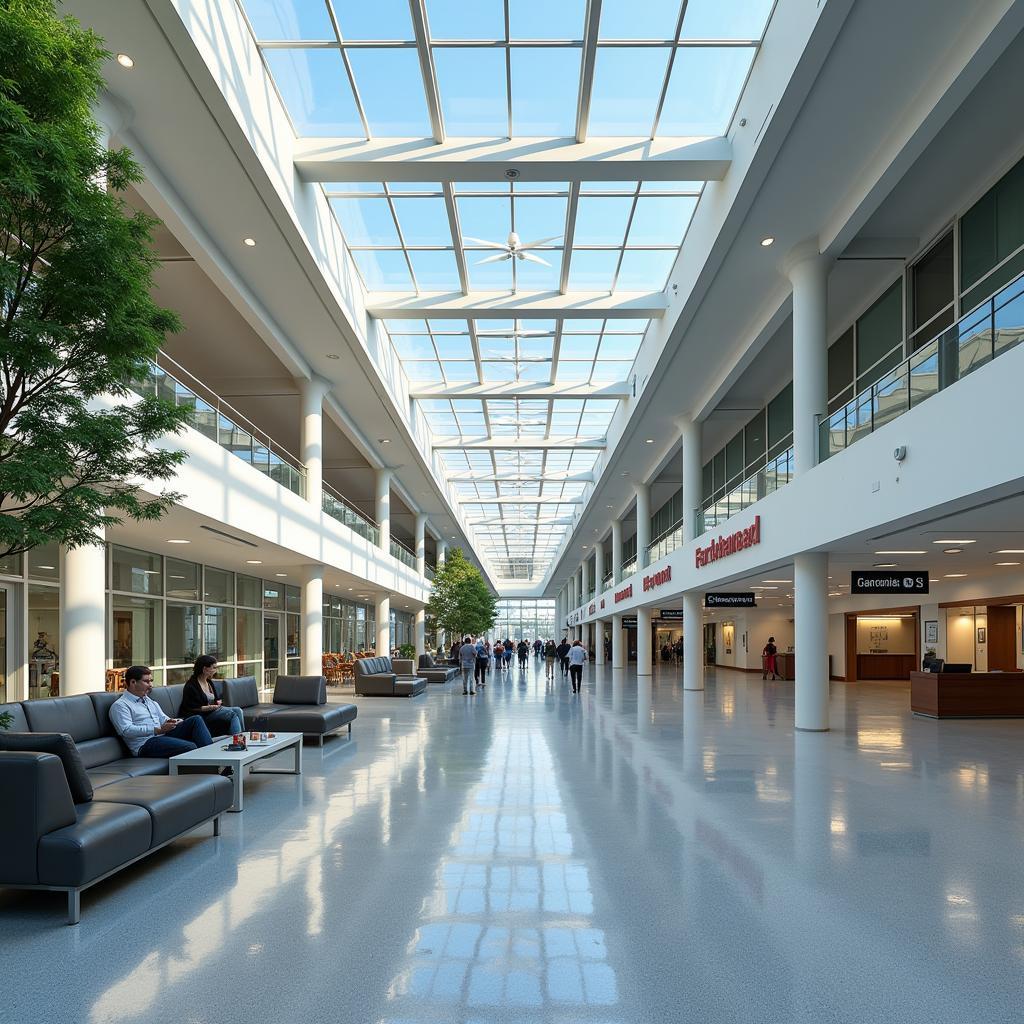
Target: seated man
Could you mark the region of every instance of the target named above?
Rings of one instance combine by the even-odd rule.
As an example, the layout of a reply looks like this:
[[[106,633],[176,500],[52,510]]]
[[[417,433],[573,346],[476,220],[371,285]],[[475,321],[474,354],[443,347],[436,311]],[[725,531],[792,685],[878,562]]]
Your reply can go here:
[[[153,669],[143,666],[130,666],[125,673],[126,690],[111,706],[109,714],[112,725],[134,756],[168,758],[212,743],[212,738],[201,716],[195,715],[183,720],[169,718],[150,696],[153,686]]]

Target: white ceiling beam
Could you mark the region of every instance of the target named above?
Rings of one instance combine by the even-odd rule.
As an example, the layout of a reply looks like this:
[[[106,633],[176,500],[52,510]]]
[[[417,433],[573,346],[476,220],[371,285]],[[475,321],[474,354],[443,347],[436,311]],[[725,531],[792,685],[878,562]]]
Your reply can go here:
[[[583,44],[581,58],[580,82],[577,107],[576,142],[582,144],[587,140],[590,112],[601,10],[601,0],[588,0],[585,20]]]
[[[631,385],[629,380],[605,384],[569,383],[560,384],[519,382],[437,384],[416,384],[409,390],[410,399],[509,399],[544,400],[601,398],[608,399],[623,399],[631,396]]]
[[[434,439],[431,443],[431,448],[445,450],[514,450],[518,449],[535,450],[556,449],[605,450],[608,440],[604,437],[525,438],[502,437],[445,437]]]
[[[493,482],[511,482],[515,481],[534,482],[575,482],[594,483],[594,474],[590,472],[533,474],[494,474],[480,475],[471,470],[453,472],[446,475],[446,479],[450,481]]]
[[[510,293],[477,291],[470,295],[463,295],[457,292],[423,293],[415,297],[383,292],[370,292],[367,297],[367,313],[383,319],[489,319],[660,318],[667,312],[667,300],[663,292],[643,293],[572,292],[563,295],[556,291]]]
[[[606,181],[698,181],[723,180],[732,159],[731,142],[725,137],[637,137],[593,138],[581,143],[566,137],[501,139],[489,138],[457,138],[439,143],[432,138],[382,138],[366,140],[304,137],[295,141],[294,160],[297,173],[306,182],[360,182],[479,181],[507,182],[509,169],[517,172],[516,180],[541,182]]]
[[[503,495],[496,497],[480,497],[459,494],[456,499],[462,504],[489,504],[529,505],[566,504],[581,504],[584,500],[582,496],[562,497],[527,495],[520,496],[512,495]]]
[[[434,143],[441,143],[445,142],[445,132],[435,68],[430,44],[426,10],[423,0],[409,0],[410,14],[423,83],[426,102]]]

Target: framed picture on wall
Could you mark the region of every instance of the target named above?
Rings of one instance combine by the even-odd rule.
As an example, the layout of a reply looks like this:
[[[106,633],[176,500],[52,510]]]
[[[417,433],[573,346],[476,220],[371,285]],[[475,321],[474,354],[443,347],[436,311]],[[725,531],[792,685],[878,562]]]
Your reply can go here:
[[[986,627],[977,627],[977,644],[986,644]]]
[[[938,644],[938,620],[926,620],[924,624],[925,630],[925,644]]]

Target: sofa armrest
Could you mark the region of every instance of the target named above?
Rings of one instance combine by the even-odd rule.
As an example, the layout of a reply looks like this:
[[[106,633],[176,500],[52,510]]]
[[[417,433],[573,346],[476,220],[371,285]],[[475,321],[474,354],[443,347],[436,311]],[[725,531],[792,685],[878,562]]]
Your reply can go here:
[[[21,752],[0,752],[0,819],[3,823],[5,836],[0,846],[0,884],[38,884],[37,847],[39,839],[48,833],[75,823],[77,816],[62,763],[56,755],[25,751]]]
[[[396,681],[396,677],[392,674],[380,673],[362,675],[356,680],[355,689],[358,694],[370,696],[384,696],[393,694]]]
[[[326,680],[322,675],[295,676],[281,675],[277,679],[273,696],[273,703],[288,705],[323,705],[327,703]]]
[[[410,677],[415,675],[415,667],[413,659],[392,659],[392,664],[395,674],[399,677]]]

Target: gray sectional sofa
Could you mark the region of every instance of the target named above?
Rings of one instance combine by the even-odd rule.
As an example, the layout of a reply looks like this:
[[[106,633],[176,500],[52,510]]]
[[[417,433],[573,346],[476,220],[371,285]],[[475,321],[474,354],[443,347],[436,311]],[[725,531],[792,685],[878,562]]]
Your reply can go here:
[[[368,696],[393,696],[412,697],[424,692],[428,681],[420,676],[399,676],[390,657],[374,657],[357,660],[355,664],[355,691],[357,695]],[[411,671],[411,660],[408,665]]]
[[[244,677],[215,682],[215,691],[225,704],[242,708],[246,728],[263,731],[300,732],[309,737],[317,738],[322,747],[325,736],[347,727],[351,736],[351,724],[357,715],[357,706],[350,704],[327,704],[326,680],[321,676],[278,676],[271,702],[261,703],[255,677]]]
[[[433,655],[429,654],[423,654],[419,656],[417,671],[419,675],[427,679],[428,683],[445,684],[459,677],[459,670],[457,666],[437,663]]]
[[[0,732],[0,815],[5,837],[0,846],[0,886],[67,892],[69,925],[79,923],[81,892],[203,824],[213,822],[214,834],[219,834],[219,818],[231,805],[232,789],[229,779],[208,775],[168,776],[167,759],[132,758],[110,725],[108,711],[117,694],[98,693],[38,700],[0,706],[13,716],[9,730]]]

